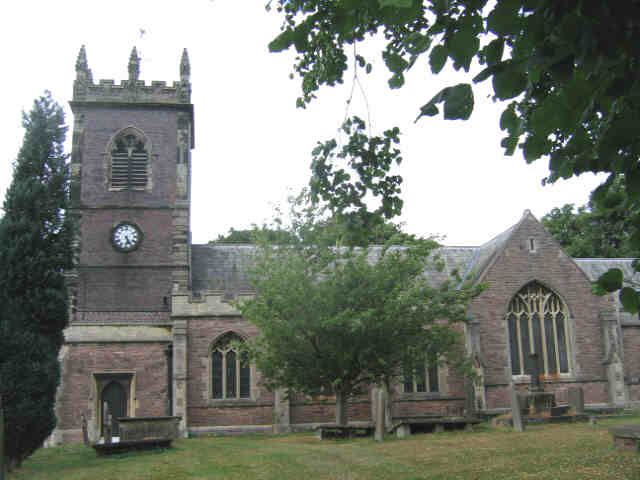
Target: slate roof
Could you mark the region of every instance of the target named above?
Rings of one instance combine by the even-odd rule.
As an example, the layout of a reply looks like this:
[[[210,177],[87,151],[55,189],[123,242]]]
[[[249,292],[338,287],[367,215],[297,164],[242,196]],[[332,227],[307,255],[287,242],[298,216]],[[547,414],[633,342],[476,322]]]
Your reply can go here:
[[[205,291],[214,291],[235,293],[252,291],[247,274],[256,246],[246,244],[208,244],[204,245],[192,245],[191,253],[192,289],[196,294]],[[457,270],[464,280],[478,280],[501,252],[510,237],[517,228],[520,222],[495,237],[481,246],[443,246],[433,252],[442,263],[444,268],[440,271],[429,267],[425,273],[433,286],[439,285],[449,278],[452,271]],[[640,282],[640,274],[634,272],[632,266],[633,259],[579,259],[573,259],[591,281],[596,280],[600,274],[611,268],[619,268],[623,271],[625,278]],[[369,252],[368,258],[373,262],[378,257],[382,248],[381,246],[371,246]],[[523,217],[531,213],[527,211]]]

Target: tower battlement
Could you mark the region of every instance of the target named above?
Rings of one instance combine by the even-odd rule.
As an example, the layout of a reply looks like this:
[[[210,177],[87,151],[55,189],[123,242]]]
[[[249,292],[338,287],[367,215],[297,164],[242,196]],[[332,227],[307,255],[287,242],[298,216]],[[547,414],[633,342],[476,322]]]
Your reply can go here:
[[[128,66],[129,78],[117,84],[113,79],[100,79],[98,83],[94,83],[91,70],[88,65],[84,44],[80,50],[76,63],[76,76],[73,89],[73,102],[110,103],[161,104],[165,105],[176,104],[190,104],[191,100],[190,65],[187,50],[183,50],[180,65],[180,80],[173,82],[170,87],[165,81],[151,81],[150,85],[139,79],[140,67],[140,59],[134,46],[131,53]]]

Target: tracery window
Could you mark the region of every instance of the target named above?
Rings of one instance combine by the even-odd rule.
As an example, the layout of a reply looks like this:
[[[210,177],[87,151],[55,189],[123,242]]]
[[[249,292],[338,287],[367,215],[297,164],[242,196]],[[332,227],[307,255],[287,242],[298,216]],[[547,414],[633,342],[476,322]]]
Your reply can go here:
[[[562,299],[555,293],[537,282],[531,282],[521,289],[510,302],[506,318],[508,323],[510,352],[512,371],[513,375],[532,374],[534,366],[532,362],[537,358],[539,363],[539,370],[541,375],[552,375],[570,372],[568,329],[568,311]],[[532,353],[536,353],[536,357],[532,357]]]
[[[415,368],[413,372],[405,372],[403,384],[403,389],[404,393],[434,393],[439,392],[439,387],[438,368],[437,364],[432,365],[420,364]]]
[[[213,399],[233,399],[250,398],[250,389],[251,381],[250,366],[245,352],[238,352],[235,346],[235,342],[242,341],[240,337],[234,334],[230,333],[225,335],[215,343],[211,351],[211,394]]]
[[[128,128],[119,134],[113,142],[110,154],[111,158],[110,188],[120,190],[145,190],[148,184],[148,172],[149,154],[144,137],[132,128]]]

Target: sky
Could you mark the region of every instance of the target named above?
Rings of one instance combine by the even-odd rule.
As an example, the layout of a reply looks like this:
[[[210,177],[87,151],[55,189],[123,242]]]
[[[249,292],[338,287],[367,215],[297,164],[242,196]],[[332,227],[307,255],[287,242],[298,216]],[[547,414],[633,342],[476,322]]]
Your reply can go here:
[[[358,51],[375,62],[372,75],[359,74],[364,94],[357,88],[347,109],[352,85],[352,72],[346,73],[344,86],[321,89],[316,100],[305,109],[296,108],[295,101],[300,91],[299,79],[290,80],[294,53],[270,53],[266,45],[278,34],[281,20],[277,13],[264,10],[266,0],[112,0],[106,3],[69,0],[4,2],[1,8],[0,48],[3,65],[0,125],[4,142],[0,162],[0,194],[2,198],[11,180],[12,165],[22,142],[21,112],[30,110],[33,100],[48,89],[65,109],[69,126],[73,119],[69,108],[78,50],[84,43],[94,79],[126,79],[128,58],[134,44],[141,58],[140,80],[178,81],[181,50],[187,47],[191,62],[192,101],[195,109],[195,148],[192,153],[192,242],[205,243],[230,230],[270,221],[277,205],[285,206],[287,197],[298,192],[308,183],[311,152],[317,142],[335,137],[346,113],[370,119],[374,135],[396,125],[401,129],[402,165],[395,171],[404,177],[402,222],[408,232],[424,236],[439,235],[447,245],[480,245],[518,221],[526,208],[539,218],[564,203],[585,204],[590,191],[604,179],[590,174],[544,187],[540,183],[548,172],[545,158],[527,166],[520,152],[511,157],[504,156],[500,144],[499,116],[505,106],[490,99],[490,85],[474,87],[476,108],[469,121],[445,121],[440,117],[426,118],[414,123],[419,107],[445,86],[467,81],[474,75],[474,67],[468,75],[448,68],[438,76],[431,75],[426,61],[415,64],[403,89],[390,91],[386,83],[388,74],[380,60],[376,41]]]

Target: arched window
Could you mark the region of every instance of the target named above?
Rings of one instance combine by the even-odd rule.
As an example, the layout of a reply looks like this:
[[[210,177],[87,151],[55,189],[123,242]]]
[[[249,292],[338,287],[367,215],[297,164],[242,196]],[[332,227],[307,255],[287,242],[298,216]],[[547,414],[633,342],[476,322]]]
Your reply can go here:
[[[506,318],[508,323],[511,363],[513,375],[531,374],[534,369],[534,361],[538,358],[539,372],[543,375],[553,375],[561,373],[568,373],[570,368],[569,356],[568,323],[568,312],[564,303],[558,295],[537,282],[531,282],[519,291],[510,302]]]
[[[142,133],[131,127],[120,132],[111,145],[110,158],[111,162],[110,181],[110,188],[117,190],[143,190],[147,188],[148,182],[148,172],[149,154],[148,147]]]
[[[239,353],[235,348],[234,343],[242,340],[239,336],[229,333],[220,338],[213,346],[211,352],[211,394],[213,399],[231,399],[250,398],[250,391],[251,381],[250,366],[245,352]]]

